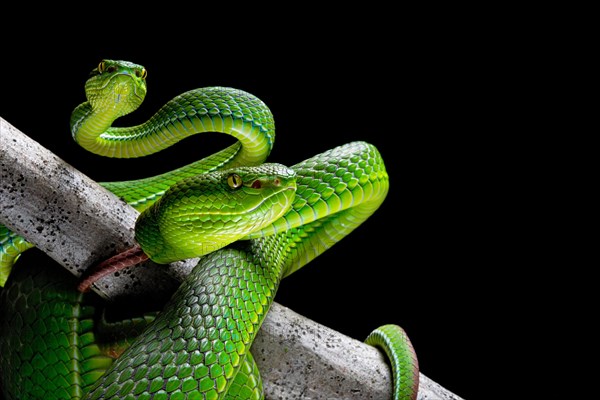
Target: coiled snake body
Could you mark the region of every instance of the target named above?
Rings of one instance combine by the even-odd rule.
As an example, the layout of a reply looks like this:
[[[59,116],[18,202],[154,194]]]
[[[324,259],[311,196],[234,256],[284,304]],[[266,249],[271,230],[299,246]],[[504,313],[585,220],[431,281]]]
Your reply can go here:
[[[144,124],[125,128],[111,127],[115,119],[136,109],[145,98],[146,69],[130,62],[103,60],[85,83],[88,101],[75,108],[70,121],[75,141],[91,152],[110,157],[137,157],[157,152],[192,134],[216,130],[233,136],[239,141],[212,156],[165,174],[136,181],[103,183],[105,187],[142,212],[136,224],[136,256],[163,263],[199,256],[203,257],[163,310],[126,348],[114,362],[114,348],[97,345],[90,308],[85,305],[86,295],[73,290],[72,277],[52,274],[46,269],[16,270],[1,293],[0,371],[5,398],[164,399],[262,399],[261,376],[248,349],[273,300],[280,280],[305,265],[365,221],[380,206],[388,191],[388,177],[378,149],[366,142],[353,142],[322,153],[289,168],[278,164],[264,163],[274,143],[274,123],[269,109],[258,98],[239,90],[217,87],[192,90],[172,99]],[[401,327],[387,325],[374,331],[366,342],[384,348],[390,359],[394,375],[394,399],[416,399],[418,384],[417,358]],[[34,246],[0,225],[0,276],[4,281],[20,252]]]

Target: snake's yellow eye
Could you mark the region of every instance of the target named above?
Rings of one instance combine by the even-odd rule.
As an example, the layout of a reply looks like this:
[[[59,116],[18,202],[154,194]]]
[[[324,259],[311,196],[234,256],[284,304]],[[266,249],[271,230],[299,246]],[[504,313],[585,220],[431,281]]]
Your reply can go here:
[[[237,189],[242,186],[242,179],[238,174],[232,173],[227,178],[227,182],[230,188],[235,189]]]
[[[147,75],[147,70],[144,68],[140,69],[136,69],[135,71],[135,75],[139,78],[144,79],[146,79]]]
[[[99,73],[105,73],[103,72],[111,73],[115,72],[118,70],[117,66],[113,65],[106,65],[108,64],[104,61],[103,61],[98,65],[98,69]]]

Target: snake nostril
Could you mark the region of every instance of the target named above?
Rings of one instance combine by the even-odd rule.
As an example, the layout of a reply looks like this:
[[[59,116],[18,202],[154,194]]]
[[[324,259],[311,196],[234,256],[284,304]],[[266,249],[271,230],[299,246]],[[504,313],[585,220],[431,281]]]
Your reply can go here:
[[[280,186],[281,184],[281,180],[278,178],[276,178],[273,182],[274,185],[276,186]]]

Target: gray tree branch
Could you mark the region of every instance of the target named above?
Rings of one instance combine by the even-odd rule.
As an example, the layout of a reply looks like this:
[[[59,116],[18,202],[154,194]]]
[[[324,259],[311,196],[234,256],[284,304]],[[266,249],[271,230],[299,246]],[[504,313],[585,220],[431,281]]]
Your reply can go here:
[[[89,178],[25,135],[0,117],[0,222],[33,243],[54,260],[77,276],[97,262],[131,246],[133,242],[133,228],[138,212]],[[267,398],[312,399],[391,399],[391,375],[385,359],[376,349],[334,331],[275,303],[267,316],[252,348],[263,377]],[[149,266],[132,268],[121,274],[104,278],[93,289],[109,301],[118,301],[130,297],[157,295],[169,296],[194,264],[193,260],[167,266]],[[419,399],[461,399],[421,374]]]

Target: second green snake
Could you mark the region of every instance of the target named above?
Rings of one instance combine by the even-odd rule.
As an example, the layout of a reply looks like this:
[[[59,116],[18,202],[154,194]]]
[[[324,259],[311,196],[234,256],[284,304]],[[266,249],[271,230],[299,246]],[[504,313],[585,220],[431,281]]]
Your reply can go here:
[[[96,154],[113,157],[137,157],[157,152],[190,135],[203,132],[224,132],[238,139],[235,144],[207,158],[163,175],[136,181],[108,183],[102,185],[142,212],[136,225],[136,239],[145,255],[160,264],[201,255],[202,259],[159,316],[144,331],[114,363],[106,361],[101,349],[93,344],[91,327],[86,323],[86,365],[77,365],[79,379],[67,380],[70,398],[193,399],[246,399],[263,398],[259,372],[248,350],[273,300],[280,281],[325,251],[367,219],[381,205],[388,191],[388,176],[378,150],[368,143],[355,142],[332,149],[289,168],[278,164],[263,164],[271,150],[275,139],[273,117],[262,101],[244,91],[219,87],[192,90],[172,99],[144,124],[125,128],[112,128],[113,120],[136,109],[145,98],[146,69],[130,62],[105,60],[94,70],[86,84],[87,101],[76,108],[71,117],[72,136],[79,144]],[[48,393],[53,384],[35,375],[41,372],[22,367],[50,353],[24,351],[24,336],[33,341],[44,340],[45,333],[32,327],[34,310],[26,305],[49,297],[72,298],[67,304],[80,304],[83,295],[56,295],[65,288],[47,283],[48,293],[12,277],[2,295],[0,370],[4,395],[9,399],[27,392],[32,399],[35,393]],[[409,342],[401,329],[392,325],[376,329],[366,342],[383,347],[393,363],[395,399],[416,399],[418,384],[417,362]],[[17,256],[32,245],[3,227],[0,269],[6,276]],[[61,313],[53,323],[65,318]],[[28,301],[13,301],[14,296]]]

